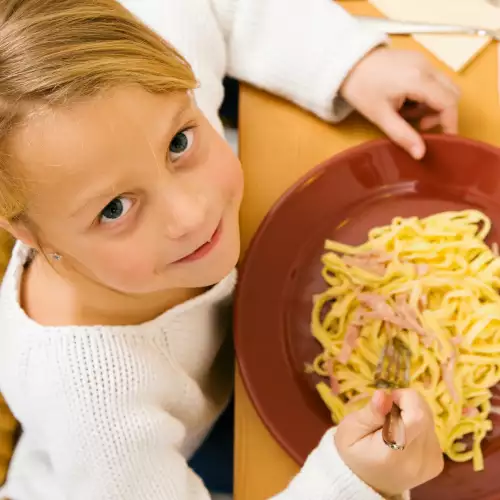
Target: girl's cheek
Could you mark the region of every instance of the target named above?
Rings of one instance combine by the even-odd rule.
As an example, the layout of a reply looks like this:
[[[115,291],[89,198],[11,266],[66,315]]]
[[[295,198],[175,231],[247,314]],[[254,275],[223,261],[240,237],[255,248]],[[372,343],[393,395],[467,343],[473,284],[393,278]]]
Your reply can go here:
[[[228,169],[225,175],[225,190],[229,198],[238,198],[241,196],[243,189],[243,177],[241,169],[238,162],[238,165],[230,169]]]
[[[243,178],[241,165],[237,157],[226,140],[217,133],[214,129],[210,128],[210,132],[205,137],[203,158],[205,177],[208,184],[214,186],[227,201],[239,195],[243,188]]]
[[[223,192],[226,198],[233,198],[241,196],[243,189],[243,174],[240,162],[231,150],[224,160],[219,163],[219,172],[216,178],[218,179],[221,191]]]
[[[146,248],[144,244],[141,246],[138,242],[134,242],[135,244],[128,243],[128,244],[117,245],[112,251],[106,252],[102,252],[98,261],[98,265],[102,274],[115,277],[119,279],[125,275],[132,279],[136,276],[143,276],[151,273],[155,262],[154,258]],[[131,252],[127,251],[128,248],[133,248],[137,251]]]
[[[98,279],[110,287],[125,292],[138,292],[152,286],[156,276],[155,269],[150,265],[144,265],[144,263],[136,262],[123,266],[115,262],[114,267],[101,268],[101,272]]]

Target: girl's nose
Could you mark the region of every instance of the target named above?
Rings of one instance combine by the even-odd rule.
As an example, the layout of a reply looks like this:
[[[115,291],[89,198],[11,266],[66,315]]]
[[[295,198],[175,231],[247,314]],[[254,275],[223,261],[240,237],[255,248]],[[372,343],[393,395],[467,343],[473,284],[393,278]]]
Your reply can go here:
[[[166,227],[167,236],[172,239],[179,239],[197,231],[202,228],[206,220],[208,204],[206,198],[198,194],[196,195],[185,192],[178,192],[174,195],[170,195],[168,204],[169,210]]]

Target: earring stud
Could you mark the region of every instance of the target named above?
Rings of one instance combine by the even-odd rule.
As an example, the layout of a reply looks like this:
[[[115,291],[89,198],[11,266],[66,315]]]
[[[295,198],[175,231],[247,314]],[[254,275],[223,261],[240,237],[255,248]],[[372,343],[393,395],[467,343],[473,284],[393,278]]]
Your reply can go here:
[[[53,253],[49,255],[51,256],[50,257],[55,261],[59,261],[63,258],[62,257],[60,254],[56,253]]]

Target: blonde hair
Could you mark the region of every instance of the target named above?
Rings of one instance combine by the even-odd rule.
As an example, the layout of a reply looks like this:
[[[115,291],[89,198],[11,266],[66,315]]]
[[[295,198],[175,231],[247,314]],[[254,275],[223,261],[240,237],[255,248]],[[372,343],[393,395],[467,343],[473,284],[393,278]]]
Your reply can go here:
[[[68,105],[76,100],[89,98],[108,89],[122,85],[138,85],[153,93],[190,90],[196,88],[196,80],[188,63],[162,38],[144,25],[115,0],[0,0],[0,218],[11,222],[23,213],[25,199],[24,184],[9,164],[8,140],[13,131],[28,119],[31,112],[38,107],[55,107]],[[0,431],[0,485],[3,479],[12,450],[12,426],[4,421],[14,421],[0,397],[0,422],[5,422]],[[12,240],[6,232],[0,232],[0,278],[10,258]]]

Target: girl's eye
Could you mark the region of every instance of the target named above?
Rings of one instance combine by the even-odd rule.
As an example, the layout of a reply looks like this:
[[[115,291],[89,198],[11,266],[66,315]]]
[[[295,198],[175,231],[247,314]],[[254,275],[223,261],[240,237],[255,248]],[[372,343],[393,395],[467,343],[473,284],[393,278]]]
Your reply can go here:
[[[115,221],[119,219],[123,216],[129,211],[132,206],[133,202],[129,199],[124,197],[117,197],[110,202],[101,212],[99,218],[100,223],[107,224]]]
[[[188,151],[192,146],[194,138],[194,133],[192,129],[188,129],[177,133],[172,140],[169,146],[169,157],[172,162],[176,161]]]

